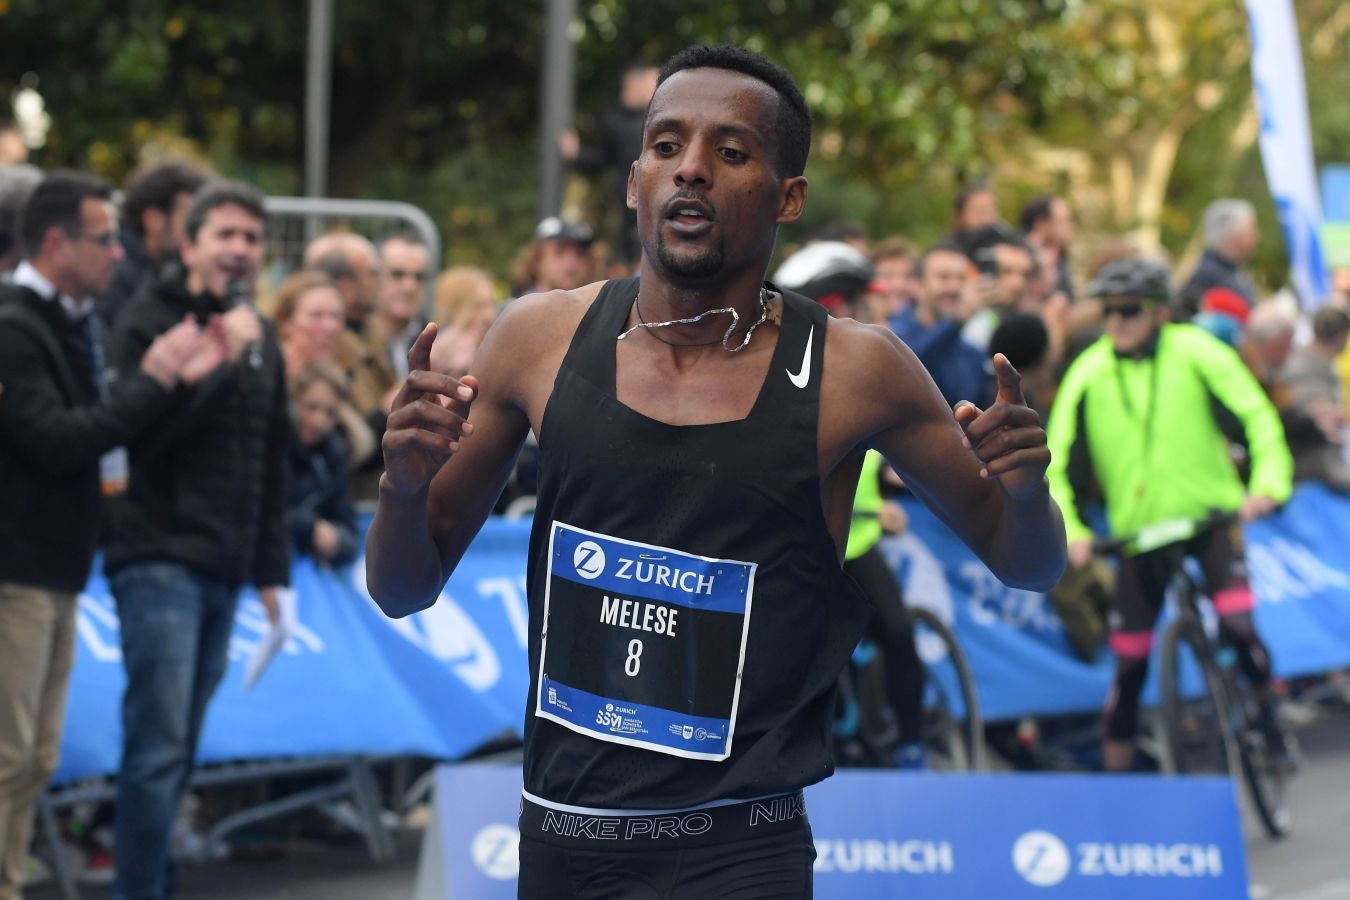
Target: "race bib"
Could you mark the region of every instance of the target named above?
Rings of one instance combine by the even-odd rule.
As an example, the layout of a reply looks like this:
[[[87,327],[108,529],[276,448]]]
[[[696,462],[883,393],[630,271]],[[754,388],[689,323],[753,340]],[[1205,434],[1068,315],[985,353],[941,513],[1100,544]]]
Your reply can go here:
[[[756,563],[709,558],[589,532],[555,521],[551,532],[545,594],[536,715],[595,738],[688,758],[722,760],[730,756],[750,619]]]

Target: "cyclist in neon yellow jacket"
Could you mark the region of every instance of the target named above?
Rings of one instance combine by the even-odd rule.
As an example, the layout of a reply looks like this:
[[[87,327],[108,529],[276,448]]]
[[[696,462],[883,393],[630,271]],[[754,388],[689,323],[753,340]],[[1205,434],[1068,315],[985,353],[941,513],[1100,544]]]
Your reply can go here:
[[[1267,514],[1290,496],[1293,465],[1277,412],[1235,351],[1194,326],[1166,323],[1171,274],[1164,264],[1138,256],[1114,261],[1103,268],[1088,290],[1103,303],[1105,335],[1081,354],[1067,371],[1046,428],[1052,459],[1048,472],[1052,494],[1064,513],[1071,566],[1090,562],[1092,533],[1082,511],[1095,498],[1103,501],[1113,537],[1130,537],[1151,526],[1182,519],[1201,521],[1213,510],[1240,513],[1244,521]],[[1104,763],[1109,770],[1128,770],[1132,765],[1140,692],[1146,675],[1153,630],[1170,576],[1166,554],[1155,548],[1122,557],[1109,641],[1118,665],[1104,716]],[[1279,751],[1288,749],[1275,721],[1268,654],[1255,630],[1240,527],[1214,527],[1191,535],[1186,550],[1201,563],[1224,639],[1236,648],[1242,669],[1264,701],[1263,723]],[[1230,456],[1229,440],[1245,443],[1252,468],[1245,486]]]
[[[913,625],[905,605],[900,585],[878,546],[886,532],[901,534],[907,526],[907,519],[900,505],[885,500],[882,491],[882,472],[886,465],[884,457],[873,449],[865,453],[856,491],[852,521],[845,552],[844,570],[872,604],[873,612],[868,631],[883,649],[887,699],[896,717],[902,743],[895,756],[896,766],[907,769],[921,769],[927,766],[926,752],[922,739],[922,700],[925,674],[915,644]]]

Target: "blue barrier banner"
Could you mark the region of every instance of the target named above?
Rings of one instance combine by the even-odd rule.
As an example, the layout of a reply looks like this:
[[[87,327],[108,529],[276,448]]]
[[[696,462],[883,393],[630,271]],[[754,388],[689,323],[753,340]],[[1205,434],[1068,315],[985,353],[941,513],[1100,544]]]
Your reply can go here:
[[[433,608],[393,621],[377,609],[364,590],[364,562],[334,573],[298,559],[293,574],[296,611],[295,633],[253,691],[242,688],[246,660],[267,632],[267,621],[256,598],[246,592],[239,607],[230,649],[231,665],[205,723],[200,758],[215,761],[326,754],[421,754],[453,760],[507,731],[519,735],[528,708],[527,609],[525,578],[529,522],[487,522]],[[988,719],[1093,711],[1102,706],[1113,668],[1106,650],[1090,665],[1071,655],[1060,624],[1044,595],[1005,587],[930,513],[918,503],[908,505],[910,532],[883,542],[883,551],[905,584],[907,602],[928,607],[954,628],[973,670],[983,711]],[[1278,515],[1248,526],[1248,560],[1257,603],[1256,618],[1282,677],[1350,666],[1350,500],[1314,485],[1303,485]],[[96,572],[80,600],[77,648],[57,782],[115,772],[120,752],[120,702],[124,683],[116,611],[105,580]],[[920,637],[920,653],[941,671],[942,644]],[[1150,685],[1144,702],[1157,694]]]
[[[885,539],[880,547],[904,584],[906,603],[927,607],[953,628],[970,663],[985,719],[1003,719],[1026,715],[1057,715],[1100,709],[1112,681],[1113,663],[1105,647],[1093,663],[1084,663],[1071,654],[1063,629],[1046,595],[1005,587],[952,532],[919,502],[905,503],[911,526],[904,536]],[[1280,513],[1246,526],[1247,554],[1259,628],[1273,658],[1276,675],[1287,678],[1350,666],[1350,499],[1314,484],[1303,484]],[[1142,697],[1145,705],[1157,702],[1156,658]],[[929,662],[940,661],[941,643],[919,644],[920,654]],[[1158,628],[1171,616],[1166,610]]]
[[[1247,898],[1245,858],[1232,782],[1224,778],[1084,775],[940,775],[850,769],[806,791],[807,810],[816,846],[815,896],[821,900],[867,900],[871,898],[1095,898]],[[520,769],[509,765],[442,766],[437,773],[437,812],[443,882],[450,897],[515,898],[518,872]]]
[[[251,591],[241,597],[230,648],[230,666],[208,714],[198,755],[202,762],[336,754],[414,754],[450,759],[461,757],[506,731],[520,735],[529,680],[525,657],[527,615],[523,566],[530,523],[495,521],[486,527],[432,608],[400,620],[388,619],[367,596],[362,564],[336,572],[319,568],[307,559],[297,559],[292,574],[297,619],[292,636],[252,691],[244,690],[245,663],[269,629],[264,611]],[[97,573],[80,599],[76,661],[72,678],[57,783],[116,771],[121,749],[120,701],[125,683],[115,605],[103,577]]]
[[[1328,671],[1350,665],[1350,498],[1310,483],[1297,489],[1281,514],[1251,523],[1246,530],[1249,573],[1258,604],[1255,612],[1257,624],[1272,653],[1277,674],[1288,677]]]
[[[1059,621],[1045,595],[1004,586],[954,534],[919,502],[906,502],[910,529],[902,536],[884,539],[880,549],[903,583],[906,604],[925,607],[953,629],[970,664],[984,718],[1000,719],[1029,714],[1063,714],[1100,708],[1111,684],[1112,667],[1105,648],[1093,664],[1084,663],[1072,654]],[[928,665],[942,665],[945,647],[939,640],[929,644],[919,641],[917,650]]]

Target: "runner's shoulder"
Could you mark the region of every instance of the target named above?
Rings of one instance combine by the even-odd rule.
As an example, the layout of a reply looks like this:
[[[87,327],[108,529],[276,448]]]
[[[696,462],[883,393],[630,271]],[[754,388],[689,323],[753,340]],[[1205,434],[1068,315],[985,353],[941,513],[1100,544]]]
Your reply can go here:
[[[582,318],[606,282],[601,281],[572,290],[557,290],[523,295],[507,303],[498,316],[489,332],[489,336],[500,341],[516,355],[545,355],[550,349],[568,346]]]
[[[886,327],[833,318],[829,322],[821,387],[821,411],[829,411],[826,418],[833,428],[842,429],[850,446],[886,429],[932,416],[945,407],[922,366],[909,348]]]
[[[851,319],[831,318],[827,329],[826,360],[826,371],[831,379],[838,377],[848,385],[890,383],[898,376],[903,378],[909,374],[916,374],[920,365],[913,353],[903,341],[885,326],[861,323]]]

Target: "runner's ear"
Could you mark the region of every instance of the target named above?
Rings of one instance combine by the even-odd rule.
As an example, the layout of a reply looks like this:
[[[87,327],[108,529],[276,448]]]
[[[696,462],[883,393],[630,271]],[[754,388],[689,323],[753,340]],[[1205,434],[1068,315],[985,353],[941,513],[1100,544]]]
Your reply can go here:
[[[782,186],[781,199],[777,224],[788,224],[798,221],[804,212],[808,193],[808,182],[804,176],[797,176],[785,180]]]

